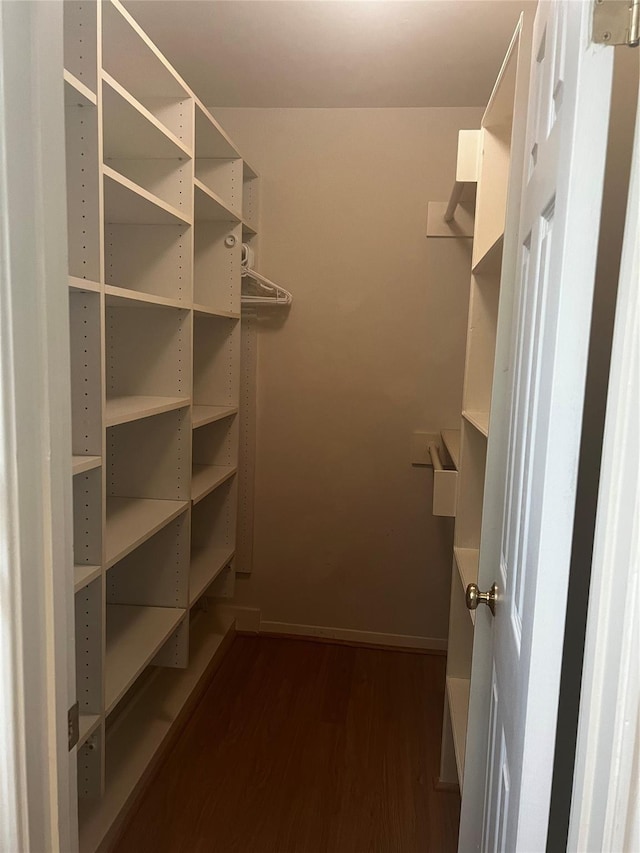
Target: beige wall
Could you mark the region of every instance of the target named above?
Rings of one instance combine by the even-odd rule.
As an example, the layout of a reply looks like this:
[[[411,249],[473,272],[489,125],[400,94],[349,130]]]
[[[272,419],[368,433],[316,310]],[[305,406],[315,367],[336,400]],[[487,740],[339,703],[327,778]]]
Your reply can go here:
[[[458,129],[479,126],[481,111],[476,109],[213,109],[262,178],[261,271],[293,291],[295,301],[288,316],[264,323],[259,334],[257,460],[253,576],[237,581],[237,604],[260,608],[265,621],[437,638],[446,638],[452,539],[452,522],[431,516],[431,470],[410,466],[411,433],[417,429],[458,428],[461,402],[470,241],[424,238],[427,200],[447,200],[453,180]]]

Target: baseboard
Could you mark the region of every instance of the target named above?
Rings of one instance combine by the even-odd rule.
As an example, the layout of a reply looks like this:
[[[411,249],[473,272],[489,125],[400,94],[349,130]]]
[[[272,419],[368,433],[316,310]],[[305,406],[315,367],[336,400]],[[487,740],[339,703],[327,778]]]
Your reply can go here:
[[[446,653],[447,643],[446,639],[434,638],[357,630],[295,624],[270,621],[260,621],[260,627],[259,631],[261,635],[299,637],[377,647],[427,651],[434,653]]]

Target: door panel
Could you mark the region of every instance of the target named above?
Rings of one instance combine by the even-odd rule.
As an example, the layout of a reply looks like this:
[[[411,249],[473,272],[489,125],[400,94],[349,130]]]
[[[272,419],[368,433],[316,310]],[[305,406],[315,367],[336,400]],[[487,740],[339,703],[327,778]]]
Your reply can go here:
[[[529,102],[523,167],[524,175],[519,224],[510,219],[506,229],[518,229],[512,312],[500,314],[489,442],[478,584],[486,590],[496,581],[500,590],[494,620],[487,607],[477,614],[469,712],[474,732],[485,732],[484,737],[468,737],[459,850],[543,851],[546,841],[582,413],[611,90],[612,52],[590,44],[591,4],[556,0],[539,5],[534,27]],[[478,682],[492,672],[490,691]]]

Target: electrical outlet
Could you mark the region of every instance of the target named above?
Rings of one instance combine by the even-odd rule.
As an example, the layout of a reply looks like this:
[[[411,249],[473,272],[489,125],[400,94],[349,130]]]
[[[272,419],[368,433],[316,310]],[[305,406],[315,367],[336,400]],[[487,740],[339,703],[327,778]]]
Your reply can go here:
[[[435,443],[439,448],[441,445],[441,438],[439,432],[416,431],[412,434],[411,451],[411,464],[416,465],[431,466],[432,464],[428,448],[430,444]]]

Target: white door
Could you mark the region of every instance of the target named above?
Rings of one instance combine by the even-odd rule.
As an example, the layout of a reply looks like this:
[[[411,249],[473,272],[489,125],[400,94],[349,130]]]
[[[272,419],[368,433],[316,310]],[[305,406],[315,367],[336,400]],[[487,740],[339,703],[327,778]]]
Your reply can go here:
[[[524,172],[512,317],[499,323],[478,586],[487,591],[495,581],[499,590],[494,619],[486,606],[477,613],[459,849],[465,853],[471,850],[542,853],[546,845],[581,426],[611,88],[613,51],[590,43],[592,3],[567,0],[540,3],[534,27]]]

